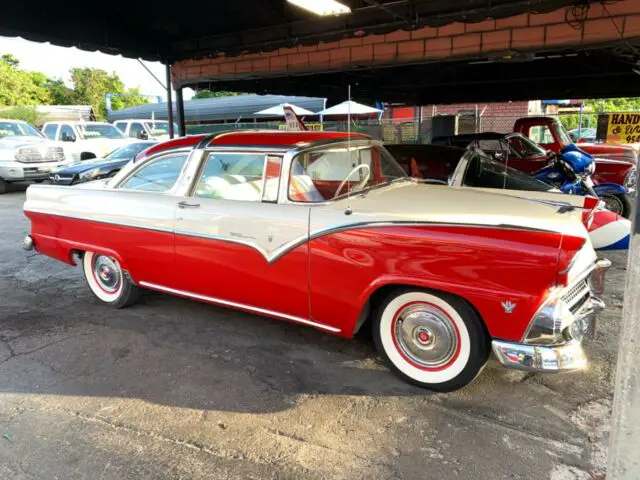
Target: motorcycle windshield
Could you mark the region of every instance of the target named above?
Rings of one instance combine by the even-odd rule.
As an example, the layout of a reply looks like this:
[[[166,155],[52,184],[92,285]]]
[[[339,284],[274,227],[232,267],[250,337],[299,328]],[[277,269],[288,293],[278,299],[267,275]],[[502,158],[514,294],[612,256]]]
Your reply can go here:
[[[475,153],[469,162],[463,178],[463,185],[478,188],[507,189],[529,191],[549,191],[554,189],[554,187],[506,165],[483,155]]]

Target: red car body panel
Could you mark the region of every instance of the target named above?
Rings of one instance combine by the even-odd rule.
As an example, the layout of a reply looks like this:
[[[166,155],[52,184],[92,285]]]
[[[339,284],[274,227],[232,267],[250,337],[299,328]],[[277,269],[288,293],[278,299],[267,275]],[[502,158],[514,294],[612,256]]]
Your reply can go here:
[[[269,310],[275,318],[298,317],[337,329],[340,336],[351,337],[371,295],[385,285],[411,285],[450,292],[466,299],[483,318],[491,337],[514,341],[521,340],[532,317],[551,287],[556,286],[560,251],[567,249],[565,257],[570,259],[575,252],[574,246],[559,234],[513,229],[469,226],[390,226],[349,230],[322,235],[294,248],[271,264],[252,248],[235,243],[31,212],[25,212],[32,223],[32,236],[38,252],[71,264],[74,250],[87,250],[110,255],[117,259],[134,281],[155,284],[191,293]],[[505,323],[501,302],[507,300],[517,303],[518,307]],[[522,275],[524,261],[527,275]]]
[[[631,160],[634,156],[634,150],[630,146],[621,145],[580,143],[579,148],[595,157],[596,167],[596,173],[593,177],[595,183],[613,182],[623,186],[627,175],[635,163]],[[558,119],[551,117],[524,117],[515,121],[513,131],[531,138],[530,132],[533,127],[546,126],[553,137],[553,143],[540,143],[540,146],[555,153],[559,153],[561,149],[569,143],[563,141],[558,130],[561,126]],[[522,169],[514,164],[514,168]],[[532,171],[521,169],[528,172]]]

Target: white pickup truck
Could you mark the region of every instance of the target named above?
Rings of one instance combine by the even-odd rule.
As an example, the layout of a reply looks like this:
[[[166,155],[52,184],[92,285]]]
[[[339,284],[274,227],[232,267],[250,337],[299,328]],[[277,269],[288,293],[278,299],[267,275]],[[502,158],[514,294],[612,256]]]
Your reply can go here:
[[[18,120],[0,120],[0,194],[6,193],[8,183],[24,181],[41,181],[48,178],[52,170],[71,162],[71,155],[65,153],[65,149],[61,143],[48,140],[45,136],[29,123]]]
[[[45,123],[42,130],[48,139],[66,142],[71,153],[74,161],[87,160],[93,158],[101,158],[118,148],[137,140],[135,140],[124,136],[121,131],[109,123],[97,122],[86,122],[80,121],[70,122],[67,121],[63,122],[55,122]]]
[[[114,122],[114,126],[116,127],[126,136],[137,139],[146,140],[165,141],[170,139],[169,122],[165,120],[133,119],[127,119],[125,120],[118,120]],[[174,122],[174,134],[178,137],[178,126]]]

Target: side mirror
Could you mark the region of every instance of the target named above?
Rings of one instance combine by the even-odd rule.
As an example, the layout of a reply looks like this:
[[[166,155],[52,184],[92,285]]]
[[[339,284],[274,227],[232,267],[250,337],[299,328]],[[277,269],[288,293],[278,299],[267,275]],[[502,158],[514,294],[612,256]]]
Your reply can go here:
[[[62,141],[65,142],[75,142],[76,140],[75,136],[64,133],[62,136]]]
[[[148,140],[149,138],[149,136],[147,132],[146,131],[142,131],[138,134],[138,138],[142,140]]]

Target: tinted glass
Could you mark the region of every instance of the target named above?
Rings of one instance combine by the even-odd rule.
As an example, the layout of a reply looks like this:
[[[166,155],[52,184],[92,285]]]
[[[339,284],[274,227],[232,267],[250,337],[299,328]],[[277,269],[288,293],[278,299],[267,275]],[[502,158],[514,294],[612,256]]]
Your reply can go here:
[[[25,123],[14,122],[4,121],[0,121],[0,138],[4,137],[13,136],[21,136],[42,137],[42,134],[30,125]]]
[[[140,138],[142,133],[144,132],[144,129],[141,123],[132,123],[130,127],[128,135],[133,138]]]
[[[265,154],[251,153],[242,154],[224,153],[211,153],[208,157],[201,177],[196,188],[195,197],[247,201],[261,201],[263,189],[263,178],[266,158]]]
[[[118,139],[125,138],[121,131],[114,126],[110,124],[92,124],[89,123],[85,124],[78,125],[78,129],[83,139],[104,138],[111,138]]]
[[[145,125],[150,132],[152,136],[169,135],[169,123],[166,121],[150,121],[145,123]],[[178,127],[174,122],[174,132],[178,132]]]
[[[68,125],[62,125],[62,126],[59,133],[60,140],[61,139],[65,137],[75,138],[75,133],[72,127]]]
[[[120,185],[120,188],[131,190],[157,192],[161,193],[169,191],[176,183],[180,175],[187,157],[186,153],[177,155],[162,157],[151,161],[134,172],[133,175]]]
[[[46,137],[53,140],[55,137],[57,129],[57,125],[53,124],[50,124],[45,127],[43,131]]]
[[[501,189],[505,189],[531,191],[547,191],[552,189],[553,187],[530,176],[491,159],[483,155],[475,153],[471,155],[463,180],[463,185],[471,187]]]
[[[134,143],[126,145],[115,150],[108,154],[105,158],[111,160],[119,160],[130,159],[134,158],[137,154],[150,147],[155,143],[144,143]]]

